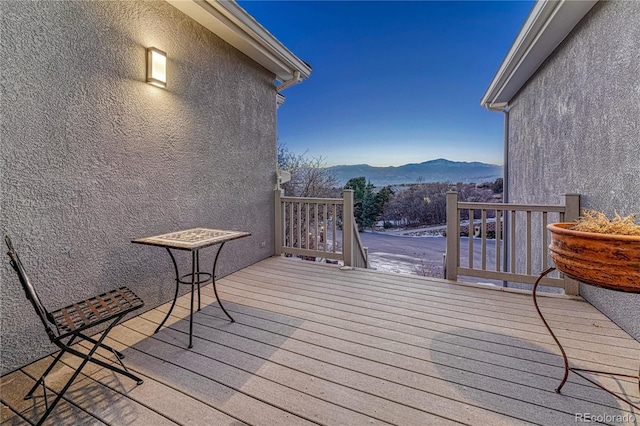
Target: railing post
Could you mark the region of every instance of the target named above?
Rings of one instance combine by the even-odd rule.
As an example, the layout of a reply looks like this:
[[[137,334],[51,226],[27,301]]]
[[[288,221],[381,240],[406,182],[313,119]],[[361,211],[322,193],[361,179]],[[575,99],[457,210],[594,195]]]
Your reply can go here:
[[[346,188],[343,192],[343,198],[344,202],[343,206],[342,243],[342,248],[344,259],[344,266],[353,266],[353,249],[354,243],[353,239],[354,215],[354,191]]]
[[[458,195],[457,191],[453,189],[447,192],[446,205],[446,218],[447,222],[446,235],[446,274],[445,278],[449,280],[457,280],[457,271],[459,252],[459,238],[460,234],[459,227],[460,223],[458,211]]]
[[[580,194],[565,194],[565,222],[571,222],[577,220],[580,214]]]
[[[274,252],[275,256],[281,256],[282,252],[283,224],[283,217],[282,215],[283,211],[281,203],[281,198],[283,194],[283,190],[279,189],[275,189],[274,194],[275,208],[275,212],[274,219],[275,217],[274,236]]]
[[[564,218],[565,222],[571,222],[577,220],[580,214],[580,194],[565,194],[565,214]],[[565,294],[570,295],[579,295],[579,282],[566,276],[564,277],[565,285]]]

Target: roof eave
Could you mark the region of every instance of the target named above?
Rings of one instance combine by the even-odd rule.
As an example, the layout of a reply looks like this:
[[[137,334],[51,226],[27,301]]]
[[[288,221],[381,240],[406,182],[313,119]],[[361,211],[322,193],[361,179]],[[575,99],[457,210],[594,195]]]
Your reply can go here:
[[[538,0],[535,4],[488,88],[481,100],[481,106],[493,110],[499,110],[508,104],[549,56],[597,2],[597,0]]]
[[[294,54],[272,35],[234,1],[212,0],[165,0],[170,4],[251,58],[276,75],[276,78],[282,82],[292,79],[297,71],[302,79],[308,78],[312,71],[310,66]]]

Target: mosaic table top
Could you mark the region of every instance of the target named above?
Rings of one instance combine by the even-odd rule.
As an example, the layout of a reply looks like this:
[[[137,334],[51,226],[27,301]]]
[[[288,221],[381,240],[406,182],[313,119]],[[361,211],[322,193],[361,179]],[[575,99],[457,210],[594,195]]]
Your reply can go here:
[[[144,244],[184,250],[195,250],[212,245],[219,244],[232,240],[252,235],[247,232],[204,228],[192,228],[194,229],[183,230],[155,236],[140,238],[132,240],[132,243]]]

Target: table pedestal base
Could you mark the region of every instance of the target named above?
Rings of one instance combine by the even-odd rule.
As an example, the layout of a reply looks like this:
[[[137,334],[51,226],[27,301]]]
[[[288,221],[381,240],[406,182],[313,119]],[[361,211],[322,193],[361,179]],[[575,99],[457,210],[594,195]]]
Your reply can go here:
[[[219,256],[224,244],[223,242],[218,248],[211,273],[200,271],[199,260],[199,250],[197,249],[192,251],[192,272],[181,276],[174,255],[168,247],[166,249],[170,256],[173,263],[176,275],[176,288],[173,301],[171,306],[165,317],[153,333],[157,333],[163,326],[171,314],[175,306],[178,297],[180,284],[184,284],[191,285],[190,317],[189,322],[189,343],[188,348],[192,348],[194,301],[194,296],[197,288],[198,300],[197,312],[201,310],[201,298],[200,285],[205,284],[212,283],[215,296],[220,307],[231,322],[236,322],[223,306],[217,292],[215,278],[215,272]]]
[[[557,268],[551,267],[541,273],[534,285],[533,290],[533,303],[540,318],[559,348],[563,357],[565,370],[564,376],[561,382],[555,391],[560,393],[568,378],[568,375],[570,371],[574,373],[620,400],[624,401],[636,409],[640,410],[640,405],[633,403],[629,400],[622,397],[606,388],[602,385],[582,374],[583,373],[603,374],[620,377],[626,377],[638,379],[638,387],[640,393],[640,368],[639,371],[638,376],[623,374],[594,370],[583,369],[570,366],[566,353],[561,344],[553,332],[540,311],[537,300],[537,288],[541,279]]]

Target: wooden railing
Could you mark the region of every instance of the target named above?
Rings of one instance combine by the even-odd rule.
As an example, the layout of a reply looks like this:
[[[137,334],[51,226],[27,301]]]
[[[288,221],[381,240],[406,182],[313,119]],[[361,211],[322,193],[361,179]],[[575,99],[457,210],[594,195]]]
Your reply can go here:
[[[319,258],[343,261],[344,266],[367,267],[367,250],[362,245],[355,222],[353,214],[354,210],[353,190],[343,190],[343,198],[328,198],[288,197],[283,195],[282,190],[275,189],[275,254],[280,255],[284,254],[295,255],[305,258]]]
[[[541,271],[549,267],[550,259],[548,255],[549,233],[546,227],[548,223],[556,222],[573,221],[579,216],[580,196],[576,194],[566,194],[564,205],[528,205],[497,203],[481,203],[459,202],[457,191],[448,191],[447,196],[447,253],[445,259],[445,275],[447,279],[456,280],[461,276],[520,283],[533,284]],[[564,288],[566,294],[578,294],[578,283],[571,279],[557,275],[542,279],[541,285]],[[461,229],[466,226],[468,235],[465,265],[461,265]],[[493,259],[488,259],[487,252],[488,244],[494,244],[495,254]],[[480,244],[480,259],[474,259],[474,249],[476,244]],[[463,217],[467,217],[468,225],[460,224]],[[489,224],[493,225],[494,231],[488,232]],[[480,238],[474,238],[474,234]]]
[[[368,248],[363,246],[359,233],[357,225],[354,220],[353,225],[354,244],[352,250],[353,254],[352,259],[352,266],[362,268],[368,268]]]

